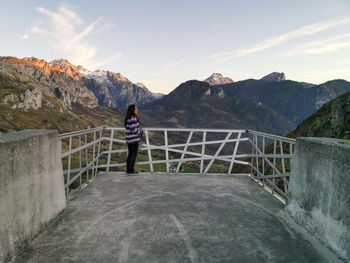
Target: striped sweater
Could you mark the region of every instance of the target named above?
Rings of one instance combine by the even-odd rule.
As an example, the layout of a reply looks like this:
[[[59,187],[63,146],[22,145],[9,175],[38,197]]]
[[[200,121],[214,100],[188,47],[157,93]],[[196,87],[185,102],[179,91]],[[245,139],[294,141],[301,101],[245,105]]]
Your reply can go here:
[[[125,130],[125,136],[126,142],[127,144],[138,143],[140,140],[140,134],[143,134],[143,132],[140,128],[139,122],[138,122],[136,117],[135,116],[131,116],[131,118],[127,120],[127,122]]]

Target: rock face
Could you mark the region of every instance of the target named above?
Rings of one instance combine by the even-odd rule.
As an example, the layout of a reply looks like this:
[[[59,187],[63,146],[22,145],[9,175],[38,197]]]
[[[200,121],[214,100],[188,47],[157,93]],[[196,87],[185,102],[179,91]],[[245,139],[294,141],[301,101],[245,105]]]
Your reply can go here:
[[[96,70],[98,71],[90,71],[80,68],[80,72],[85,74],[81,79],[81,83],[93,92],[97,98],[100,105],[106,106],[114,108],[124,108],[131,104],[135,104],[139,106],[142,106],[161,97],[160,95],[155,95],[151,92],[141,83],[134,84],[129,80],[119,73],[115,73],[108,71]]]
[[[272,72],[274,73],[271,73],[267,75],[262,78],[261,79],[261,80],[266,81],[282,81],[286,80],[286,77],[284,73],[282,72],[283,73],[276,72]]]
[[[210,84],[211,85],[227,84],[235,82],[233,80],[227,77],[223,77],[221,73],[213,73],[211,76],[204,80],[204,82],[206,82]]]
[[[154,94],[147,89],[143,84],[139,83],[138,85],[133,83],[121,74],[108,71],[97,70],[92,72],[80,66],[75,66],[65,59],[54,60],[48,63],[46,61],[32,57],[20,59],[13,57],[0,57],[0,63],[11,65],[15,69],[6,71],[6,66],[2,67],[4,75],[8,75],[21,81],[32,81],[34,87],[39,86],[45,87],[46,91],[41,90],[59,98],[66,109],[70,110],[72,103],[77,103],[84,104],[89,107],[95,107],[98,105],[107,106],[115,108],[123,108],[131,104],[135,104],[142,106],[152,101],[160,98],[163,94]],[[26,108],[21,105],[16,106],[19,109]]]
[[[91,108],[98,106],[97,100],[93,93],[79,82],[76,79],[80,76],[78,71],[76,71],[74,66],[70,64],[66,67],[55,63],[56,62],[46,63],[45,61],[34,58],[29,58],[19,59],[12,57],[0,57],[0,75],[10,80],[17,81],[28,84],[31,87],[35,87],[35,89],[31,88],[23,90],[17,97],[18,104],[13,106],[15,108],[27,110],[31,108],[37,109],[41,107],[42,100],[47,101],[44,96],[54,97],[58,98],[62,104],[62,107],[67,110],[71,110],[72,106],[72,103],[79,103]],[[62,61],[62,63],[70,63],[66,61]]]

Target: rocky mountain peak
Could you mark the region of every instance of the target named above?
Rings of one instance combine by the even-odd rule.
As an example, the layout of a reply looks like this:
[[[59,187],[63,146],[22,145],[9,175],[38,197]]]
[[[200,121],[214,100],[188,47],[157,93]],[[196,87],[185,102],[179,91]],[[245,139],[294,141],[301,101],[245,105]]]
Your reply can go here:
[[[204,82],[206,82],[210,84],[211,85],[227,84],[235,82],[233,80],[227,77],[223,77],[221,73],[213,73],[211,76],[204,80]]]
[[[76,80],[79,80],[83,75],[78,69],[77,67],[72,64],[67,60],[63,59],[58,59],[50,62],[49,64],[51,68],[51,71],[58,73],[65,73],[71,77]]]
[[[282,71],[281,73],[277,72],[273,72],[267,75],[262,78],[261,79],[261,80],[266,81],[277,81],[277,82],[286,80],[286,77],[284,73]]]
[[[137,86],[142,88],[147,89],[145,85],[142,83],[138,82],[134,84],[137,85]]]

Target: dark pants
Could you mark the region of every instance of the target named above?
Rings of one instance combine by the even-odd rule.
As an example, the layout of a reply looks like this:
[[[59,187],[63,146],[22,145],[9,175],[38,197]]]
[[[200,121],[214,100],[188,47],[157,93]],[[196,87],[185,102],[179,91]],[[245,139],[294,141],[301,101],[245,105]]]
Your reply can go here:
[[[127,166],[127,173],[134,172],[134,167],[137,155],[138,147],[138,143],[134,143],[130,144],[127,144],[128,146]]]

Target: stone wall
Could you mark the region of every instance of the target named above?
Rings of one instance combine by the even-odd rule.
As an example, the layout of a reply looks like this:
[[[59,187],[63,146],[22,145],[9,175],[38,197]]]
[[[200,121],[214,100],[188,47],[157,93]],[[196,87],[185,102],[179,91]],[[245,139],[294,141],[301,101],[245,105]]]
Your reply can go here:
[[[36,236],[40,229],[51,220],[66,207],[66,203],[61,158],[61,147],[58,139],[58,135],[57,131],[29,130],[0,135],[0,243],[0,262],[4,261],[14,256],[19,248],[29,243],[32,238]]]
[[[294,218],[296,222],[307,230],[310,234],[318,239],[337,254],[341,258],[350,262],[350,154],[350,145],[344,144],[344,140],[339,140],[327,138],[298,138],[296,143],[295,154],[291,167],[291,173],[288,198],[288,202],[286,208],[289,214]]]

